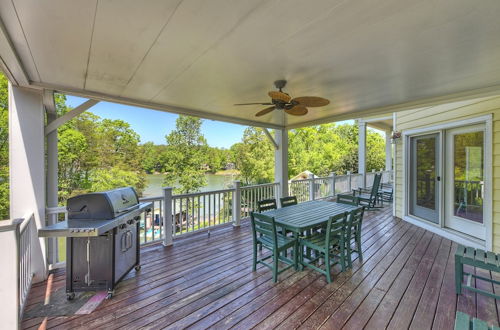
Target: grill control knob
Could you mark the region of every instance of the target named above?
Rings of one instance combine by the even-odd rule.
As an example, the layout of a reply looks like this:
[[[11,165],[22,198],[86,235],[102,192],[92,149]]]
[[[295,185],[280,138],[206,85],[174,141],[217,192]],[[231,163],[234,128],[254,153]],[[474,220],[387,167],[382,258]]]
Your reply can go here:
[[[134,220],[132,219],[130,220],[128,220],[127,223],[128,225],[132,225],[134,222]]]
[[[138,221],[142,218],[140,216],[136,216],[135,215],[134,220]]]

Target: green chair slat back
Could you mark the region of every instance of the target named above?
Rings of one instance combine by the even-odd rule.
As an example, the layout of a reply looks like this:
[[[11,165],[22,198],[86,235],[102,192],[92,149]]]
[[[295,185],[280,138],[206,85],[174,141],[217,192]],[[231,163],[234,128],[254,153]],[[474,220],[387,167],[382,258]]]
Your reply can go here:
[[[268,237],[272,238],[273,242],[277,242],[277,231],[275,222],[274,218],[261,214],[251,212],[251,222],[253,234],[255,239],[257,233],[268,236]]]
[[[359,198],[355,196],[351,195],[343,194],[338,194],[336,200],[337,203],[345,204],[349,205],[358,206],[359,204]]]
[[[257,201],[257,212],[262,213],[260,212],[265,212],[265,211],[277,209],[276,199],[266,199],[264,200]]]
[[[381,177],[382,179],[382,174],[380,173],[375,175],[371,191],[371,196],[377,196],[380,187]]]
[[[459,311],[457,311],[456,314],[454,329],[457,330],[487,330],[492,329],[490,330],[495,330],[500,329],[493,325],[489,326],[487,322],[477,318],[473,318],[467,314]]]
[[[476,278],[490,283],[499,285],[500,281],[496,280],[494,277],[478,275],[478,272],[472,272],[464,271],[464,265],[468,265],[480,269],[496,272],[500,272],[500,266],[498,261],[499,255],[496,254],[490,251],[485,252],[484,250],[471,247],[466,247],[462,245],[458,245],[455,255],[455,287],[457,295],[462,293],[462,287],[473,292],[497,299],[500,299],[500,295],[496,294],[494,291],[482,289],[472,284],[472,278]],[[467,276],[467,282],[463,284],[463,279],[464,275]]]
[[[271,217],[260,213],[250,212],[253,241],[253,271],[256,271],[257,264],[260,263],[272,270],[273,274],[273,281],[277,282],[278,274],[291,267],[296,267],[297,263],[297,239],[285,236],[278,233],[274,217]],[[259,259],[257,257],[257,246],[268,248],[272,252],[271,256],[266,257]],[[286,258],[286,255],[280,256],[280,252],[286,252],[286,250],[292,248],[293,248],[293,260]],[[286,262],[289,266],[279,270],[278,267],[278,261]],[[269,258],[273,258],[273,262],[271,265],[263,261]],[[261,234],[258,237],[257,233]]]
[[[345,269],[345,260],[346,256],[345,251],[345,237],[346,222],[348,213],[346,211],[345,213],[330,217],[327,224],[325,233],[318,233],[312,236],[303,238],[300,239],[301,246],[300,249],[300,264],[309,268],[311,268],[325,275],[328,283],[331,283],[331,273],[332,259],[339,259],[334,263],[340,263],[343,272]],[[303,247],[317,252],[319,256],[314,259],[307,262],[304,259],[304,254]],[[325,270],[313,264],[321,258],[324,258],[324,264]],[[333,245],[338,246],[338,253],[334,253]],[[310,258],[310,253],[306,257]],[[317,245],[321,243],[324,245]]]
[[[363,193],[363,189],[360,188],[359,191],[357,191],[353,191],[353,195],[355,196],[357,192],[359,193],[358,197],[359,197],[360,204],[366,204],[369,210],[377,207],[376,205],[379,198],[379,191],[382,174],[380,173],[375,175],[372,187],[369,196],[365,196]]]
[[[296,196],[290,196],[286,197],[280,198],[280,201],[281,207],[286,207],[298,204]]]
[[[352,268],[352,253],[355,252],[358,254],[360,262],[363,260],[362,249],[361,235],[362,225],[365,208],[365,206],[363,206],[350,212],[347,218],[346,235],[346,245],[348,266]],[[354,250],[351,246],[351,240],[354,240],[354,244],[357,246]]]

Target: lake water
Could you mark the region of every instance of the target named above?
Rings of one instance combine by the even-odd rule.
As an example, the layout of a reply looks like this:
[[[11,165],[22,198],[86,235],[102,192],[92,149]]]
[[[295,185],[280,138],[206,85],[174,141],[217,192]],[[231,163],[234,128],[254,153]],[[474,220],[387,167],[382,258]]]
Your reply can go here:
[[[207,185],[199,190],[206,191],[223,189],[227,189],[232,183],[236,179],[231,175],[222,175],[206,174]],[[146,187],[143,193],[144,197],[158,196],[162,196],[162,189],[163,185],[164,175],[160,174],[151,174],[146,176]]]

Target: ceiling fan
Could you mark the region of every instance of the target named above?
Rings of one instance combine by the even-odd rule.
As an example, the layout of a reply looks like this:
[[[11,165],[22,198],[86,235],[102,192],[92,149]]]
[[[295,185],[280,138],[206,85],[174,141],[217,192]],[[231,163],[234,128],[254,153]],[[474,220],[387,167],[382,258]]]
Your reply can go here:
[[[298,116],[302,116],[308,113],[307,107],[319,107],[328,105],[330,101],[324,98],[311,96],[306,96],[291,98],[289,94],[283,92],[282,90],[285,86],[287,82],[286,80],[278,80],[273,83],[279,91],[271,91],[267,94],[271,97],[271,102],[260,102],[252,103],[234,104],[237,105],[272,105],[258,112],[255,116],[260,117],[274,110],[283,110],[288,114]]]

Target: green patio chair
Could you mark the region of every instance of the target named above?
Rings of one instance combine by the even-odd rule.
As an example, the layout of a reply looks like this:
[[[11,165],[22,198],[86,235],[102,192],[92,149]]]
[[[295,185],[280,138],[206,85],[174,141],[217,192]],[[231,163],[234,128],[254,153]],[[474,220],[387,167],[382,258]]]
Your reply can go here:
[[[298,204],[296,196],[290,196],[286,197],[280,198],[280,201],[281,207],[286,207]]]
[[[367,210],[371,210],[376,208],[380,208],[383,206],[377,206],[377,202],[379,201],[379,191],[382,174],[375,174],[374,181],[371,189],[366,189],[360,188],[357,190],[353,190],[353,195],[359,198],[359,204],[367,206]]]
[[[257,201],[257,212],[261,213],[266,211],[271,210],[277,209],[276,199],[266,199],[264,200]]]
[[[348,266],[352,269],[352,253],[355,252],[358,254],[360,262],[363,260],[362,251],[361,233],[363,216],[364,216],[365,206],[363,206],[350,212],[347,218],[346,233],[346,237],[345,239],[347,255]],[[356,248],[352,248],[352,244],[356,244]]]
[[[379,194],[383,201],[392,202],[393,200],[393,187],[392,183],[381,183],[380,185]]]
[[[262,214],[251,212],[251,221],[253,240],[253,271],[256,271],[257,264],[260,263],[269,268],[273,271],[273,281],[277,282],[278,275],[291,267],[296,267],[298,255],[297,251],[298,247],[298,240],[294,238],[279,234],[277,230],[274,218]],[[259,244],[272,252],[272,255],[257,260],[257,245]],[[289,249],[293,249],[293,260],[281,255],[281,253]],[[279,260],[289,265],[281,270],[278,269],[278,264]],[[272,265],[263,261],[270,258],[274,259],[273,260]]]
[[[358,206],[359,204],[359,198],[352,195],[340,194],[338,194],[336,200],[337,203],[345,204],[349,205]]]
[[[328,283],[331,283],[331,266],[340,263],[342,271],[344,271],[346,267],[345,262],[346,262],[345,239],[346,221],[348,212],[332,217],[328,220],[325,232],[318,232],[310,237],[304,237],[299,240],[300,247],[299,256],[300,259],[299,264],[315,270],[325,275]],[[305,256],[303,249],[305,247],[315,251],[315,257],[310,259],[306,262],[303,257],[310,258],[307,254]],[[325,269],[320,268],[319,266],[313,264],[323,258]]]

